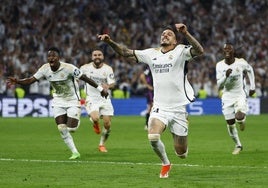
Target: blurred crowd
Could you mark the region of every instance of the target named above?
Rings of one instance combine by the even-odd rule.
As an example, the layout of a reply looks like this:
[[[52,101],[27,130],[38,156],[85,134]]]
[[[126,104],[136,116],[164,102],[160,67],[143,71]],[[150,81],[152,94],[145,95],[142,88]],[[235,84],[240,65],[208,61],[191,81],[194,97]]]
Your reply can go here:
[[[97,34],[107,33],[116,41],[124,44],[132,49],[141,49],[159,46],[160,36],[164,26],[181,22],[187,25],[190,32],[198,39],[205,49],[205,55],[195,59],[188,64],[188,76],[197,95],[200,88],[204,88],[208,96],[214,97],[218,96],[218,90],[216,85],[215,70],[216,62],[223,58],[222,53],[223,44],[227,40],[235,41],[235,46],[240,56],[244,58],[254,67],[256,79],[256,90],[259,97],[267,97],[268,85],[266,73],[268,69],[267,63],[268,59],[268,26],[267,22],[268,12],[268,0],[187,0],[183,1],[167,0],[67,0],[63,1],[51,0],[44,1],[32,0],[2,0],[0,8],[0,95],[14,96],[15,88],[6,88],[5,79],[9,76],[24,77],[31,76],[46,60],[47,49],[52,46],[60,47],[64,60],[79,67],[90,60],[90,53],[93,48],[99,47],[103,49],[107,63],[114,68],[118,88],[126,88],[132,97],[142,95],[143,87],[139,80],[139,76],[144,70],[143,64],[134,66],[125,59],[115,54],[110,47],[97,39]],[[25,88],[26,94],[38,94],[49,95],[49,83],[45,80]],[[186,42],[184,38],[180,38],[182,42]]]

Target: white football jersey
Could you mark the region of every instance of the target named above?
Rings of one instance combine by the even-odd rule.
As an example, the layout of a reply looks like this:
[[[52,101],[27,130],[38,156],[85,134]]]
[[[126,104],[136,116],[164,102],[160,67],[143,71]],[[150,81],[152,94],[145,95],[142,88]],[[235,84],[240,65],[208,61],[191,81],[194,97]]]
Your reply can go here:
[[[58,70],[55,72],[52,71],[50,67],[49,63],[44,64],[43,66],[39,68],[37,72],[33,75],[38,81],[42,78],[46,78],[50,83],[53,89],[53,101],[52,105],[55,106],[65,107],[72,106],[77,105],[75,106],[80,106],[80,95],[79,88],[77,80],[78,79],[82,76],[82,72],[75,66],[71,64],[63,62],[60,62],[60,66]]]
[[[95,81],[98,85],[107,84],[111,84],[115,83],[114,73],[112,67],[104,63],[102,67],[98,68],[98,69],[94,67],[93,63],[89,63],[80,67],[80,70],[88,77]],[[99,90],[98,90],[90,85],[86,83],[85,88],[85,89],[87,96],[92,98],[92,97],[96,98],[96,97],[104,99],[100,94]]]
[[[186,62],[192,58],[190,51],[191,46],[181,45],[177,45],[174,49],[166,53],[162,53],[160,48],[151,48],[143,50],[135,50],[134,53],[140,63],[141,62],[148,64],[152,73],[154,89],[154,105],[164,108],[169,109],[175,109],[179,106],[185,105],[191,103],[195,98],[193,89],[190,84],[187,78],[187,69]]]
[[[248,74],[250,82],[251,82],[251,89],[255,89],[254,77],[254,73],[252,67],[242,58],[235,58],[235,62],[229,65],[225,63],[225,60],[222,60],[216,64],[216,78],[218,82],[226,77],[226,72],[228,69],[232,69],[232,72],[226,80],[224,84],[222,98],[223,100],[228,99],[240,97],[245,97],[247,96],[246,92],[245,81],[245,74]]]

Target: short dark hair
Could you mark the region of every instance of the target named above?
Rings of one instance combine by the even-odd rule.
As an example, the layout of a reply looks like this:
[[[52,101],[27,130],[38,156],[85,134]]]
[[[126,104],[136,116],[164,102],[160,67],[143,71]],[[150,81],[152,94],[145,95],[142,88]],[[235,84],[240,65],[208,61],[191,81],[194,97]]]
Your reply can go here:
[[[234,46],[236,45],[236,43],[235,39],[227,39],[224,44],[228,44]]]
[[[103,52],[104,51],[103,48],[97,46],[97,47],[92,48],[91,50],[91,54],[95,51],[99,51]]]
[[[165,30],[169,30],[173,31],[174,35],[175,33],[176,40],[178,40],[178,33],[176,28],[174,24],[166,26],[163,27],[163,32]]]
[[[47,50],[49,51],[53,51],[57,52],[60,57],[60,50],[56,47],[51,47]]]

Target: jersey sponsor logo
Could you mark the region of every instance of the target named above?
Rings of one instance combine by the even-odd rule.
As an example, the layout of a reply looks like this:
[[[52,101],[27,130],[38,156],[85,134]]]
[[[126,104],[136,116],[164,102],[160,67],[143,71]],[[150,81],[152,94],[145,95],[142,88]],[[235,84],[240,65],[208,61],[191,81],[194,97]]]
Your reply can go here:
[[[99,84],[103,83],[107,83],[106,78],[103,78],[95,76],[90,76],[90,78]]]
[[[170,72],[170,69],[173,65],[170,63],[166,64],[153,64],[152,68],[155,73],[165,73]]]

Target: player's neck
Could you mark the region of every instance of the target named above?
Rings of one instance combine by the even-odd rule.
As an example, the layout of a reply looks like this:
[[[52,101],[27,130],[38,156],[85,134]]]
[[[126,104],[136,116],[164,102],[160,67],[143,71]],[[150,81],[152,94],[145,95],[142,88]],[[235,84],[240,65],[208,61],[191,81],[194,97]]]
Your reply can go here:
[[[170,45],[166,46],[162,46],[161,51],[162,53],[166,53],[172,50],[177,46],[175,45]]]
[[[225,63],[229,65],[234,63],[235,62],[235,58],[233,57],[231,58],[225,58]]]
[[[103,65],[103,63],[102,63],[98,65],[97,66],[94,62],[93,65],[96,69],[97,69],[101,68]]]

